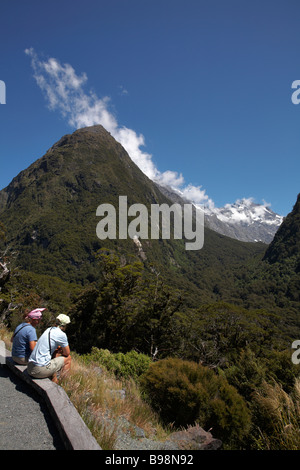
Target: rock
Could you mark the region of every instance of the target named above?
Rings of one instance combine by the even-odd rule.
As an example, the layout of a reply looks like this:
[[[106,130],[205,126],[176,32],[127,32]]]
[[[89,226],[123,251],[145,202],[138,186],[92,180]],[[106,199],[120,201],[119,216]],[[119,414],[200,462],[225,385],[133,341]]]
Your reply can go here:
[[[94,373],[99,376],[103,374],[103,370],[102,368],[98,366],[94,366],[93,369]]]
[[[110,392],[111,396],[117,399],[119,399],[124,400],[126,396],[126,391],[122,389],[120,390],[110,390]]]
[[[186,450],[216,450],[220,449],[222,445],[222,441],[217,439],[213,438],[212,434],[203,430],[200,426],[196,425],[185,430],[172,433],[169,437],[168,440],[173,442],[177,444],[181,449]]]
[[[141,438],[146,438],[145,433],[143,429],[135,425],[133,425],[134,437],[138,439]]]
[[[10,271],[8,268],[6,263],[4,262],[0,262],[0,286],[2,286],[9,280],[10,276]]]

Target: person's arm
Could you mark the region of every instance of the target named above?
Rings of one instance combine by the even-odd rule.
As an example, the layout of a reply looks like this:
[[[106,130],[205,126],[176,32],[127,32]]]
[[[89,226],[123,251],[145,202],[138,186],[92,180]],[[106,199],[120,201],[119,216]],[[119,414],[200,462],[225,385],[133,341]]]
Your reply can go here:
[[[68,346],[64,347],[62,347],[62,356],[67,357],[70,355],[70,347]]]
[[[38,341],[29,341],[29,345],[30,351],[34,351],[32,350],[34,349],[37,342]]]

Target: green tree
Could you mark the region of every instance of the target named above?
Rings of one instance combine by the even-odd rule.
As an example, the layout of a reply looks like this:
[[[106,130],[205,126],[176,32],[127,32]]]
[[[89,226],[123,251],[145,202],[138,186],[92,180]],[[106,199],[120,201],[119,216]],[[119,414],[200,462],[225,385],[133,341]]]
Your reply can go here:
[[[217,367],[224,367],[232,365],[239,359],[241,351],[250,346],[255,355],[260,355],[269,350],[275,348],[280,344],[281,336],[279,317],[264,310],[250,310],[224,302],[219,302],[212,304],[206,304],[197,309],[178,314],[174,317],[173,332],[177,336],[178,354],[184,354],[185,358],[201,362],[206,365]]]
[[[181,297],[178,292],[165,285],[156,273],[150,274],[146,272],[142,263],[133,259],[130,263],[123,262],[115,253],[102,250],[99,254],[99,264],[102,274],[102,280],[98,285],[93,284],[79,296],[72,309],[72,325],[69,331],[75,348],[78,352],[88,352],[93,346],[110,350],[114,352],[126,352],[134,349],[147,354],[157,355],[160,351],[168,348],[169,340],[169,330],[171,319],[181,303]]]

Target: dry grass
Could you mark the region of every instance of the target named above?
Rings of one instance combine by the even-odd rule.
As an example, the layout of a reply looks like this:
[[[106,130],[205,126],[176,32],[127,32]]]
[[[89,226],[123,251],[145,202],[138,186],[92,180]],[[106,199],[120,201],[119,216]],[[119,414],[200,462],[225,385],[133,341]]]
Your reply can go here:
[[[12,332],[10,332],[7,328],[3,327],[0,327],[0,340],[4,341],[6,349],[9,350],[11,350],[12,344],[10,340],[12,336]]]
[[[99,410],[104,409],[109,395],[108,388],[104,378],[91,368],[80,364],[80,360],[73,356],[71,369],[66,375],[59,379],[59,385],[63,387],[70,399],[100,445],[104,449],[113,449],[116,437],[114,430],[111,430],[100,418]]]
[[[69,396],[72,402],[88,426],[101,447],[105,450],[114,450],[117,437],[118,423],[120,417],[125,418],[127,422],[144,430],[146,436],[151,438],[162,439],[166,438],[169,432],[160,425],[158,418],[149,405],[143,400],[137,384],[133,380],[129,380],[122,382],[116,379],[114,375],[101,366],[87,365],[80,360],[80,356],[73,355],[71,369],[68,374],[61,378],[59,382]]]
[[[114,449],[117,436],[118,418],[123,416],[130,423],[143,429],[146,435],[153,437],[153,433],[160,436],[167,434],[160,425],[156,416],[148,405],[143,401],[137,385],[133,380],[129,380],[123,383],[106,370],[92,365],[87,365],[80,361],[80,357],[73,357],[71,369],[67,375],[60,379],[60,384],[65,390],[80,414],[101,446],[105,450],[110,450]],[[123,391],[125,387],[125,398]]]
[[[259,440],[259,444],[262,449],[271,450],[300,450],[300,378],[295,380],[294,388],[290,394],[286,393],[278,383],[270,384],[265,383],[262,389],[256,393],[255,399],[259,407],[262,416],[268,424],[268,433],[262,432]]]

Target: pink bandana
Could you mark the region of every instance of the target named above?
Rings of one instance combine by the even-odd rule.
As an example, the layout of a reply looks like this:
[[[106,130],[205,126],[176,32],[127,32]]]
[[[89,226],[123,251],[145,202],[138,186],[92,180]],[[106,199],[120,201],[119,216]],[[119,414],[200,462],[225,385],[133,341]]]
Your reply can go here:
[[[46,309],[44,308],[38,308],[36,309],[31,311],[27,316],[28,318],[35,319],[40,319],[42,317],[42,313],[40,313]]]

